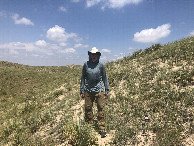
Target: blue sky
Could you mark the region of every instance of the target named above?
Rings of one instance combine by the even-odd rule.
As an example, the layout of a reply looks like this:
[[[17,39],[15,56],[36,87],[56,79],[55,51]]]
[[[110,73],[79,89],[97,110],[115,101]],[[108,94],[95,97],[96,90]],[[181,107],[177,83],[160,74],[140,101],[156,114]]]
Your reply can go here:
[[[87,50],[88,52],[93,46],[97,47],[102,54],[101,58],[101,62],[105,62],[115,60],[127,56],[137,50],[146,48],[157,43],[163,44],[181,39],[190,36],[194,36],[194,0],[0,0],[0,61],[8,61],[17,63],[30,65],[61,66],[74,64],[83,65],[84,62],[88,60]]]

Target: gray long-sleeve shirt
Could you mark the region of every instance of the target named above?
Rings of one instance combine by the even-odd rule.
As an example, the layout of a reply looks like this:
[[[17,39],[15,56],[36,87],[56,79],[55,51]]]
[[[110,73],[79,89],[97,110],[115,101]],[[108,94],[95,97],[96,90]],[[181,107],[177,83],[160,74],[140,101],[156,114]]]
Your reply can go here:
[[[96,62],[92,62],[90,58],[86,63],[84,63],[82,71],[82,74],[80,86],[80,94],[83,94],[84,92],[84,84],[85,86],[85,90],[89,92],[103,92],[104,90],[103,83],[105,87],[105,94],[106,96],[109,92],[109,86],[106,74],[106,71],[104,65],[100,62],[99,61],[99,57],[101,56],[98,56],[98,60]]]

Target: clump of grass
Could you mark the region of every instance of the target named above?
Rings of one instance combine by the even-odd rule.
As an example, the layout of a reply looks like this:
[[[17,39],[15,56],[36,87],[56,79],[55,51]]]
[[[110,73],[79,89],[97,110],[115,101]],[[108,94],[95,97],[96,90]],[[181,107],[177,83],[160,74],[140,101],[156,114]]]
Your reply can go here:
[[[63,92],[65,91],[61,90],[57,90],[53,93],[54,97],[60,97],[58,96],[63,95]]]
[[[94,131],[93,127],[90,125],[85,123],[81,125],[77,125],[72,123],[67,123],[69,124],[64,125],[63,130],[64,128],[63,133],[63,135],[67,143],[74,146],[79,145],[98,145],[97,143],[97,139],[95,134]]]

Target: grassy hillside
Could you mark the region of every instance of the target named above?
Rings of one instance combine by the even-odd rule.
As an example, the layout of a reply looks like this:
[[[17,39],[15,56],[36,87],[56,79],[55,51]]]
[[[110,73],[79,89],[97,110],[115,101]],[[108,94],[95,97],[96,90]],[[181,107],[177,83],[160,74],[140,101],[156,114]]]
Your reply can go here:
[[[107,120],[109,121],[107,129],[116,129],[116,134],[113,143],[116,144],[126,145],[141,142],[138,139],[141,133],[146,126],[148,133],[154,135],[154,145],[180,145],[183,140],[190,135],[193,134],[193,110],[194,80],[194,37],[191,38],[183,39],[179,41],[167,44],[163,46],[158,44],[146,49],[143,51],[139,51],[130,56],[124,58],[115,62],[111,62],[106,64],[107,71],[111,88],[112,86],[111,92],[113,96],[108,102]],[[145,123],[144,119],[147,114],[151,121]]]
[[[110,86],[110,98],[106,100],[106,128],[108,132],[115,131],[114,139],[112,139],[111,145],[133,145],[137,144],[162,145],[186,145],[189,140],[193,138],[193,108],[194,82],[194,37],[184,39],[164,45],[156,44],[144,50],[137,51],[132,55],[119,60],[115,62],[110,62],[105,64],[107,74]],[[12,145],[25,144],[41,145],[64,144],[68,142],[72,145],[98,145],[94,134],[90,125],[83,125],[79,130],[73,123],[73,107],[80,102],[79,93],[79,86],[82,66],[50,67],[37,67],[27,66],[5,62],[0,62],[0,113],[2,117],[0,120],[0,145],[8,144]],[[149,118],[149,120],[145,120],[145,116]]]
[[[24,96],[28,95],[31,96],[31,94],[36,94],[37,92],[41,92],[48,91],[54,88],[55,88],[61,84],[67,82],[69,82],[70,77],[77,76],[80,74],[75,74],[79,72],[73,72],[74,69],[80,69],[81,66],[65,67],[53,67],[55,66],[47,67],[35,67],[17,64],[13,63],[5,62],[0,62],[0,74],[1,78],[0,83],[0,96],[7,97],[5,98],[13,97]],[[71,78],[74,79],[76,78]]]
[[[22,65],[8,62],[0,62],[0,106],[0,116],[1,114],[0,123],[0,145],[4,145],[5,143],[16,144],[30,144],[34,140],[33,136],[36,131],[42,126],[54,120],[57,111],[61,108],[71,106],[69,105],[64,105],[66,98],[61,102],[54,109],[54,105],[59,101],[58,96],[63,94],[67,96],[67,95],[72,94],[71,91],[77,85],[78,86],[80,78],[81,70],[81,66],[74,65],[61,67],[54,67],[56,66],[46,67],[40,66],[38,67]],[[55,91],[55,89],[60,87],[63,86],[65,90],[59,90]],[[68,102],[73,103],[70,99]],[[67,91],[69,91],[66,95]],[[78,92],[75,93],[78,94]]]

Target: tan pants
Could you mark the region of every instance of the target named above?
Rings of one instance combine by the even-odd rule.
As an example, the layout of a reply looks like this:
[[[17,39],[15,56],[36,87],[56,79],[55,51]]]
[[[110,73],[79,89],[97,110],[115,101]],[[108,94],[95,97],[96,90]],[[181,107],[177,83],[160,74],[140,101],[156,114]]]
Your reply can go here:
[[[94,100],[96,100],[98,111],[98,118],[97,116],[98,121],[98,125],[100,130],[104,130],[105,128],[105,105],[104,92],[94,93],[96,92],[90,92],[92,93],[85,91],[85,118],[86,122],[93,122],[93,111],[92,113],[93,104]]]

